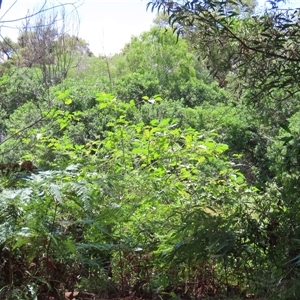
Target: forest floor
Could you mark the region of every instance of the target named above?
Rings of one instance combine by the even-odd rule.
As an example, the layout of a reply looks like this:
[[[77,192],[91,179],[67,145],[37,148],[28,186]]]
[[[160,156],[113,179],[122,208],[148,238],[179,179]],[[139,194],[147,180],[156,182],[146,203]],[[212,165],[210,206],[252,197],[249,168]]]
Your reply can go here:
[[[126,297],[122,297],[122,296],[110,298],[105,298],[99,297],[92,293],[84,292],[69,292],[65,293],[65,299],[68,300],[134,300],[165,299],[174,299],[174,297],[169,296],[154,298],[148,298],[138,297],[134,295],[135,294]],[[255,295],[250,294],[243,297],[237,296],[238,295],[234,296],[225,297],[220,295],[216,295],[211,297],[200,297],[196,299],[207,299],[214,300],[212,299],[219,300],[228,300],[232,299],[239,300],[245,299],[260,300],[266,300],[266,298],[257,298],[253,296]],[[190,298],[178,297],[178,299],[185,300],[192,299]]]

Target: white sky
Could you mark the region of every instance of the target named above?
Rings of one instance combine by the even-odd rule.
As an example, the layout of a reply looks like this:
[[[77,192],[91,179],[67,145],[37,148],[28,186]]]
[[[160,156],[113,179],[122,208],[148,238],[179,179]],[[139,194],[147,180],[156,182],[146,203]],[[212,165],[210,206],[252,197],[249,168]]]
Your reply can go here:
[[[146,11],[147,0],[115,0],[105,1],[101,0],[95,1],[89,0],[85,0],[84,4],[79,9],[79,14],[81,15],[80,36],[89,41],[91,50],[96,54],[105,52],[107,54],[112,54],[122,49],[125,44],[129,42],[132,35],[138,35],[143,32],[149,30],[153,21],[155,14],[150,11]]]
[[[78,9],[78,13],[80,20],[80,29],[79,36],[89,42],[91,51],[96,55],[103,53],[107,55],[119,52],[130,40],[132,35],[138,35],[143,32],[149,30],[156,15],[150,11],[146,11],[146,6],[149,0],[66,0],[60,1],[48,0],[48,5],[56,5],[59,3],[68,3],[77,1],[82,4]],[[26,16],[28,10],[32,11],[33,9],[41,6],[46,0],[3,0],[2,7],[0,11],[0,32],[2,37],[9,36],[15,41],[18,35],[18,29],[15,28],[21,23],[6,23],[5,21],[17,19]],[[300,0],[288,0],[289,4],[295,6],[300,4]],[[262,5],[266,0],[259,0]]]
[[[76,3],[83,4],[77,9],[80,20],[80,29],[79,36],[89,42],[91,51],[96,55],[103,53],[108,55],[119,52],[130,40],[132,35],[138,35],[143,32],[149,30],[156,15],[150,11],[146,11],[147,0],[80,0]],[[3,0],[2,7],[0,11],[0,22],[4,22],[0,28],[2,37],[9,36],[15,41],[18,35],[18,31],[17,27],[21,25],[21,22],[13,23],[5,23],[5,21],[17,19],[26,16],[28,10],[32,11],[34,9],[41,6],[44,2],[43,0]],[[56,5],[60,2],[56,1],[48,0],[48,5]],[[77,1],[78,0],[61,1],[63,3],[68,3]],[[15,3],[9,11],[5,13],[13,3]],[[70,10],[72,6],[67,6]],[[7,26],[14,27],[9,29]]]

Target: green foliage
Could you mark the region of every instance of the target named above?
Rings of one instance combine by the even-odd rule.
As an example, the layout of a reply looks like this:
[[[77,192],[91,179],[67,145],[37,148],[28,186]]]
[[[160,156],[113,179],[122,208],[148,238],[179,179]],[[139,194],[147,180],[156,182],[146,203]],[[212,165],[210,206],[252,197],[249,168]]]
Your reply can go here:
[[[159,97],[150,98],[144,97],[143,101],[143,105],[140,106],[139,109],[133,111],[132,120],[133,122],[138,123],[142,122],[146,125],[150,125],[152,120],[162,121],[164,119],[171,119],[178,124],[178,127],[182,128],[186,128],[191,127],[184,121],[184,113],[185,109],[181,101],[165,100],[166,99],[160,100],[154,100]]]
[[[38,175],[34,175],[29,178],[20,179],[20,183],[25,187],[12,190],[4,190],[1,194],[2,201],[1,206],[1,254],[4,259],[1,266],[1,286],[6,288],[1,289],[1,298],[7,297],[20,286],[19,292],[23,293],[22,298],[29,292],[23,288],[31,286],[34,293],[41,295],[51,287],[51,291],[55,296],[60,293],[58,288],[62,282],[72,282],[72,272],[78,272],[74,263],[79,258],[76,252],[75,241],[78,237],[78,232],[70,230],[75,219],[79,217],[77,208],[78,204],[66,199],[69,190],[67,182],[71,178],[68,172],[57,174],[46,172]],[[69,262],[68,267],[62,266],[60,260],[67,258]]]
[[[114,72],[109,68],[113,69],[114,65],[110,62],[112,58],[106,58],[91,56],[82,56],[76,68],[71,69],[68,74],[67,80],[64,80],[63,84],[56,86],[56,90],[63,89],[63,87],[59,88],[60,86],[64,86],[66,83],[73,81],[72,90],[76,88],[76,84],[80,85],[83,83],[86,85],[90,86],[92,83],[101,84],[101,89],[99,85],[97,92],[102,91],[102,90],[106,92],[111,92],[110,88],[109,76],[110,72]]]
[[[202,62],[197,60],[195,56],[189,49],[187,43],[182,39],[177,40],[170,29],[164,30],[154,26],[149,32],[145,32],[139,37],[134,37],[128,45],[124,49],[122,53],[122,59],[116,59],[116,73],[117,79],[115,83],[115,93],[121,99],[134,99],[137,103],[141,101],[142,96],[147,96],[151,97],[160,93],[162,97],[175,100],[184,100],[184,104],[192,107],[200,104],[204,101],[210,101],[215,104],[218,101],[226,101],[226,95],[216,85],[212,83],[208,73],[205,69]]]
[[[35,103],[39,102],[42,98],[44,94],[44,91],[40,84],[37,74],[38,71],[32,69],[24,68],[19,69],[17,68],[13,68],[7,73],[3,74],[0,78],[0,86],[1,108],[10,114],[16,109],[28,101],[32,101]]]
[[[104,78],[94,79],[89,78],[80,80],[72,78],[65,79],[61,84],[54,86],[50,91],[53,96],[53,100],[55,107],[62,109],[68,109],[70,112],[75,111],[85,111],[92,108],[96,105],[97,101],[95,100],[96,96],[100,91],[104,90],[107,83]],[[70,99],[72,102],[66,105],[65,100]]]
[[[299,173],[298,161],[299,157],[299,140],[298,136],[299,132],[299,114],[297,113],[285,123],[281,124],[281,128],[278,135],[271,140],[268,145],[266,156],[269,162],[269,166],[273,174],[272,181],[267,182],[265,190],[263,194],[257,198],[253,207],[253,215],[257,216],[258,223],[260,230],[256,232],[256,239],[261,241],[258,244],[259,249],[265,254],[268,259],[268,263],[273,266],[263,276],[270,279],[271,299],[278,299],[278,294],[283,299],[297,299],[297,295],[299,288],[295,278],[299,278],[299,269],[298,265],[299,261],[299,218],[297,217],[299,212],[299,193],[298,189]],[[253,225],[253,219],[251,223],[245,224],[249,232]],[[264,292],[264,283],[260,285],[262,295]],[[261,264],[263,261],[262,254],[260,258]],[[274,287],[280,287],[280,291]]]
[[[180,261],[183,273],[194,262],[209,260],[218,255],[218,247],[225,247],[226,240],[220,240],[220,236],[230,235],[234,228],[229,229],[228,224],[233,216],[238,203],[251,191],[247,191],[242,174],[233,169],[223,153],[229,148],[224,144],[217,144],[209,133],[201,133],[191,128],[179,128],[175,119],[165,118],[151,120],[148,124],[142,122],[136,123],[131,117],[136,107],[133,101],[128,103],[120,101],[107,94],[99,94],[96,99],[98,111],[112,111],[114,115],[106,125],[102,139],[92,140],[86,146],[70,143],[68,128],[74,120],[80,121],[82,113],[54,110],[51,114],[51,120],[60,127],[61,135],[56,138],[46,125],[42,135],[36,142],[41,152],[49,149],[56,154],[55,164],[60,167],[71,162],[76,165],[70,166],[64,171],[41,172],[15,184],[19,189],[2,191],[7,199],[2,202],[2,215],[10,231],[2,241],[12,257],[6,264],[14,264],[17,254],[21,253],[27,269],[32,262],[36,264],[35,271],[30,271],[30,277],[21,278],[23,284],[38,286],[38,293],[54,291],[62,292],[53,279],[57,276],[54,270],[61,270],[59,264],[64,255],[68,257],[69,271],[83,277],[96,276],[101,284],[96,291],[107,292],[111,288],[124,290],[128,286],[143,285],[144,292],[153,293],[155,289],[165,288],[180,281],[172,276]],[[66,280],[75,285],[87,284],[85,280],[78,282],[64,274]],[[11,287],[16,284],[2,274],[2,280]],[[59,93],[59,98],[64,102],[69,93]],[[11,213],[9,203],[13,200],[17,205]],[[139,269],[134,267],[141,262],[145,265]],[[114,278],[112,284],[108,283],[107,276]],[[164,273],[169,280],[162,283]],[[52,264],[43,264],[43,257]],[[183,248],[190,250],[184,255]],[[226,251],[219,256],[228,255]],[[12,220],[9,216],[17,216]]]
[[[34,129],[41,126],[43,118],[42,112],[38,106],[32,102],[28,102],[22,105],[11,114],[7,120],[4,120],[5,135],[5,139],[1,145],[2,161],[6,162],[9,161],[17,161],[26,153],[34,153],[36,146],[36,137],[34,131]]]
[[[285,102],[298,94],[299,71],[297,67],[299,63],[299,46],[297,33],[299,29],[299,9],[278,9],[277,1],[270,1],[272,5],[260,14],[251,14],[239,15],[237,8],[241,5],[240,1],[223,2],[213,1],[204,2],[200,1],[187,1],[183,4],[179,1],[169,1],[153,0],[148,3],[148,7],[168,14],[170,23],[178,35],[187,36],[198,49],[203,56],[208,57],[208,66],[218,79],[218,73],[222,73],[219,79],[221,86],[226,86],[227,82],[226,75],[231,73],[233,80],[237,80],[239,84],[234,84],[236,89],[244,96],[248,104],[255,104],[260,106],[260,110],[268,106],[268,101],[275,103]],[[280,105],[276,111],[280,110]]]
[[[216,83],[207,84],[202,80],[191,80],[186,83],[180,86],[176,86],[177,90],[174,95],[171,95],[171,98],[176,99],[182,99],[185,105],[189,107],[193,107],[200,106],[205,102],[209,102],[210,104],[215,105],[218,103],[226,103],[228,100],[228,95],[221,89],[219,87]]]
[[[135,102],[139,104],[143,102],[143,96],[147,95],[147,96],[151,97],[155,95],[160,92],[161,88],[157,79],[149,74],[131,73],[123,76],[118,80],[116,82],[116,88],[115,86],[116,93],[119,99],[124,99],[135,100]]]
[[[164,30],[156,27],[131,40],[121,53],[112,57],[93,57],[82,40],[72,56],[82,54],[82,61],[68,74],[59,75],[59,83],[41,79],[50,70],[61,70],[58,65],[46,62],[53,55],[47,49],[37,48],[48,53],[41,61],[34,62],[35,68],[7,68],[0,80],[1,115],[0,214],[0,299],[63,299],[65,290],[90,291],[101,297],[125,297],[187,299],[219,297],[228,298],[262,297],[270,299],[298,299],[299,291],[299,135],[299,120],[297,86],[298,63],[295,15],[280,12],[274,7],[261,16],[252,16],[238,3],[187,1],[184,6],[174,1],[152,1],[154,6],[170,14],[170,19],[181,35],[176,37],[169,26],[163,23]],[[23,159],[39,168],[21,168],[18,163]],[[66,37],[67,49],[74,45],[74,37]],[[43,61],[47,67],[46,73],[41,69]],[[244,107],[252,99],[254,105]],[[71,58],[63,53],[59,58]],[[53,44],[62,45],[62,39]],[[166,15],[159,20],[165,23]],[[218,85],[212,78],[218,78]]]
[[[299,131],[300,127],[299,120],[299,112],[297,112],[283,124],[281,124],[281,128],[277,137],[272,142],[269,148],[268,154],[272,162],[272,167],[278,179],[281,178],[280,182],[284,185],[284,177],[289,175],[298,177],[299,171],[299,152],[298,148],[299,142]]]

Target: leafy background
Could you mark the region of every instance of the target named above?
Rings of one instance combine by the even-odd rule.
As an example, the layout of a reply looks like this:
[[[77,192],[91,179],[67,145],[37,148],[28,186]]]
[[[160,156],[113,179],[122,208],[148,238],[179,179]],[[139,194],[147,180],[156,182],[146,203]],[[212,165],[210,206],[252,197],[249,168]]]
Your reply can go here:
[[[110,298],[121,299],[298,299],[300,234],[299,211],[299,111],[298,107],[299,23],[299,10],[281,10],[276,1],[264,12],[257,15],[253,1],[225,3],[195,1],[179,2],[152,0],[147,7],[159,12],[151,29],[130,41],[119,54],[109,57],[96,57],[89,50],[85,41],[58,30],[53,21],[22,29],[17,43],[5,37],[0,46],[1,63],[0,92],[0,150],[1,154],[0,173],[0,299],[91,299]]]

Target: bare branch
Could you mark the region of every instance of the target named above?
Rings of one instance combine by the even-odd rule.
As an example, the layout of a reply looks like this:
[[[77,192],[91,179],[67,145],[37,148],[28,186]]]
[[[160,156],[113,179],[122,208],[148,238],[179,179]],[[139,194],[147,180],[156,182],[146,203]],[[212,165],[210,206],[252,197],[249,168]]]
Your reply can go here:
[[[15,2],[11,6],[0,19],[0,26],[2,26],[2,24],[19,22],[24,20],[29,19],[43,13],[55,10],[63,7],[70,6],[74,8],[74,10],[77,10],[83,3],[84,2],[80,0],[70,3],[62,3],[58,5],[46,8],[46,6],[47,0],[45,0],[45,1],[41,9],[40,9],[36,12],[31,13],[26,15],[26,16],[16,19],[10,20],[2,20],[5,14],[7,14],[8,11],[12,9],[12,7],[16,4],[17,0],[15,0]]]

